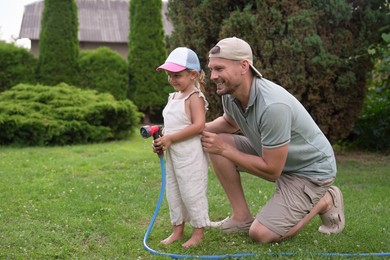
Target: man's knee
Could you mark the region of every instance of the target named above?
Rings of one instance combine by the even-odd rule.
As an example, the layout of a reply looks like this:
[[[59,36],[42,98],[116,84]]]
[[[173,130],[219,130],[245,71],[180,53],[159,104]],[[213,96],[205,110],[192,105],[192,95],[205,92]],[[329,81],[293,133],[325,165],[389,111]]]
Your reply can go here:
[[[221,133],[216,135],[220,136],[218,137],[220,138],[226,143],[232,146],[236,146],[234,136],[233,134]]]
[[[249,230],[249,234],[250,238],[256,242],[262,243],[266,243],[275,242],[280,240],[280,236],[267,228],[263,225],[257,220],[255,220],[252,224]]]
[[[233,134],[221,133],[219,134],[217,134],[222,141],[223,139],[223,142],[231,146],[236,147],[235,139]],[[218,154],[215,154],[209,153],[209,157],[212,162],[220,162],[225,163],[225,161],[231,161],[225,157]]]

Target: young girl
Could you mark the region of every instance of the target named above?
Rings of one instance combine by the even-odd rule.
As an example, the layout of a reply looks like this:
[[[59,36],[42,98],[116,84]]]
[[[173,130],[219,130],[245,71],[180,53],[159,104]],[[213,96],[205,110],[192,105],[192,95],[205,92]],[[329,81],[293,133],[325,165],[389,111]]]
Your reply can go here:
[[[206,98],[200,89],[203,85],[204,72],[200,69],[199,59],[193,50],[183,47],[179,47],[172,51],[163,65],[159,66],[156,71],[165,70],[168,76],[168,81],[175,91],[169,95],[168,102],[163,111],[164,125],[163,136],[154,141],[154,152],[159,152],[162,148],[166,153],[166,192],[173,231],[171,235],[160,242],[166,245],[183,238],[185,221],[193,227],[192,237],[181,246],[187,248],[200,243],[204,237],[204,230],[209,224],[207,192],[208,172],[208,163],[207,156],[201,146],[200,136],[205,126],[205,116],[208,105]]]

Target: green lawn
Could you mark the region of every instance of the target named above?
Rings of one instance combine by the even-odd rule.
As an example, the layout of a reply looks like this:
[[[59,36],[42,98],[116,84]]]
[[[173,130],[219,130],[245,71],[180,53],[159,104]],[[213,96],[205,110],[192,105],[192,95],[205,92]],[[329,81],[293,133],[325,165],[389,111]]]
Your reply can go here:
[[[161,180],[160,164],[158,158],[151,150],[151,139],[142,139],[137,135],[129,140],[102,144],[44,148],[32,148],[0,147],[0,259],[161,259],[169,258],[151,254],[143,248],[143,239],[155,209],[160,190]],[[335,184],[343,190],[346,215],[346,230],[338,235],[324,236],[317,231],[320,221],[318,217],[293,238],[280,244],[253,244],[246,234],[224,234],[216,230],[207,230],[204,243],[194,248],[182,249],[179,242],[166,246],[160,245],[159,241],[170,234],[171,230],[165,198],[149,239],[148,245],[155,250],[174,254],[205,255],[247,253],[254,253],[258,259],[270,258],[274,255],[294,254],[286,257],[302,259],[324,257],[322,253],[341,253],[345,254],[376,253],[390,253],[390,156],[376,154],[351,153],[346,152],[337,156],[339,173]],[[243,181],[247,197],[253,214],[264,204],[273,191],[273,184],[243,173]],[[209,189],[210,217],[214,220],[225,218],[230,212],[228,203],[211,169],[210,168]],[[186,228],[186,239],[190,236],[191,228]]]

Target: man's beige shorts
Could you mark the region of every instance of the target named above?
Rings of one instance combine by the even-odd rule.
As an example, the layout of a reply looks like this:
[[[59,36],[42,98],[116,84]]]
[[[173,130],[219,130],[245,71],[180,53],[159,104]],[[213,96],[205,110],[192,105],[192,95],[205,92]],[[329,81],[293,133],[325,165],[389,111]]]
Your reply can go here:
[[[311,179],[304,176],[291,173],[282,173],[280,177],[275,181],[276,189],[269,201],[260,209],[255,218],[262,224],[272,231],[282,236],[283,236],[293,227],[309,213],[314,206],[323,196],[332,184],[334,182],[334,178],[322,180]],[[258,155],[245,136],[235,135],[235,141],[236,147],[241,151],[249,154]],[[245,170],[237,168],[240,172]]]

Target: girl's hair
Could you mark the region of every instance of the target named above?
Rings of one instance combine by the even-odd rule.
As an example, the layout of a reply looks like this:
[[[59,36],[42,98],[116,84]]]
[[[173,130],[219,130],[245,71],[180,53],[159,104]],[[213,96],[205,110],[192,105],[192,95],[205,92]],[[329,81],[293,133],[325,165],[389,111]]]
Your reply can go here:
[[[204,95],[205,93],[205,74],[203,70],[202,69],[199,73],[198,71],[198,75],[195,81],[195,85]]]

